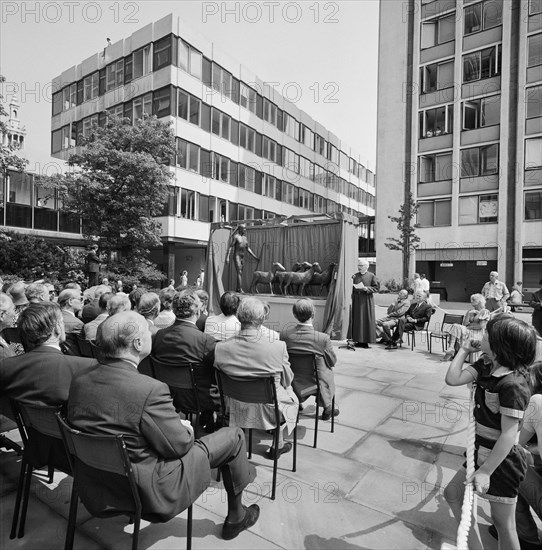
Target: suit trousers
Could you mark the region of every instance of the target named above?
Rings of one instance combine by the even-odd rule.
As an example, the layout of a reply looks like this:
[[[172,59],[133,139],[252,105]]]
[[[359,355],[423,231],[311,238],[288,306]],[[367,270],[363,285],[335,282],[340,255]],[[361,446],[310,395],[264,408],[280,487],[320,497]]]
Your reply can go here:
[[[229,428],[223,428],[211,434],[196,440],[194,444],[200,446],[207,454],[211,468],[219,468],[221,472],[225,489],[228,494],[238,495],[243,491],[245,487],[255,479],[256,475],[256,471],[253,465],[248,461],[246,449],[244,432],[239,428],[227,427]]]
[[[393,335],[392,340],[395,342],[402,340],[402,337],[405,330],[409,331],[414,330],[418,330],[418,325],[414,324],[415,323],[408,322],[404,319],[398,319],[398,323]]]

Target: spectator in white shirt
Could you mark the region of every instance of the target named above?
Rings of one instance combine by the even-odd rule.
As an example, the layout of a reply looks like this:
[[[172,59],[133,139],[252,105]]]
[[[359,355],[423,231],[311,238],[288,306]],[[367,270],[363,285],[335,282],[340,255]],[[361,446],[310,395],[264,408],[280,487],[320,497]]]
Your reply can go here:
[[[214,337],[218,341],[224,341],[235,335],[240,329],[240,324],[236,316],[236,314],[239,304],[239,298],[237,294],[228,290],[221,296],[219,304],[222,313],[219,315],[212,315],[206,318],[204,333]]]

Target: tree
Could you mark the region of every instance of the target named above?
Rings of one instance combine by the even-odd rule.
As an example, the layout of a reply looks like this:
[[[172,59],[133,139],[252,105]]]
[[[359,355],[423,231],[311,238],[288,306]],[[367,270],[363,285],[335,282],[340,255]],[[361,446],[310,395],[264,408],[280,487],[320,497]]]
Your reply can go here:
[[[133,261],[146,259],[150,247],[160,245],[160,223],[153,218],[161,213],[168,195],[168,183],[173,176],[168,166],[175,153],[175,138],[170,125],[153,116],[136,120],[134,124],[127,118],[109,117],[104,127],[94,126],[87,137],[81,136],[81,151],[68,157],[68,165],[74,169],[69,173],[39,178],[39,184],[57,190],[63,209],[80,216],[83,220],[83,235],[89,242],[98,240],[101,251],[119,250],[126,257]]]
[[[9,169],[18,170],[16,171],[23,172],[28,162],[26,159],[21,158],[15,154],[17,150],[13,145],[3,145],[1,138],[0,140],[0,185],[3,184],[1,180],[5,180]],[[8,114],[3,105],[3,97],[0,93],[0,117],[6,117]],[[0,120],[0,138],[7,132],[7,126],[4,120]],[[0,85],[5,82],[5,77],[0,74]]]
[[[418,207],[413,197],[412,193],[409,193],[408,198],[399,208],[399,217],[387,216],[391,221],[397,224],[397,228],[399,233],[399,238],[392,237],[388,237],[385,246],[391,250],[397,250],[402,252],[402,275],[404,280],[409,280],[410,261],[412,254],[419,246],[420,238],[416,235],[415,231],[420,225],[413,222],[418,212]]]

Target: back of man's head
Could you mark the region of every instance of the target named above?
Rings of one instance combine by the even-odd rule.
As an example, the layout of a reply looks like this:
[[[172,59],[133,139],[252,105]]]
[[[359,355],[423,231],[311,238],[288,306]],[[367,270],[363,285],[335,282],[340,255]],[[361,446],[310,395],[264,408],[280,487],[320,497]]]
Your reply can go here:
[[[64,290],[72,289],[81,290],[81,286],[76,282],[69,282],[64,286]]]
[[[27,301],[25,293],[26,285],[22,280],[13,284],[9,287],[7,292],[12,298],[14,302],[22,303],[26,303]]]
[[[195,291],[189,290],[180,293],[173,299],[172,310],[176,317],[180,319],[188,319],[194,316],[200,316],[201,301]]]
[[[313,318],[315,313],[315,310],[313,301],[309,299],[300,299],[294,304],[292,309],[294,317],[300,322],[304,323]]]
[[[82,296],[80,290],[74,289],[64,289],[58,296],[57,302],[61,309],[65,309],[70,306],[69,301],[73,299],[78,299]]]
[[[27,352],[42,344],[59,331],[58,326],[63,323],[60,307],[56,303],[48,302],[31,303],[26,309],[25,307],[18,320],[18,325],[24,347]]]
[[[239,304],[239,298],[237,294],[231,291],[227,291],[221,296],[219,304],[222,312],[225,316],[231,316],[236,314]]]
[[[241,328],[259,328],[263,323],[266,317],[266,309],[264,303],[258,299],[253,297],[244,297],[241,301],[237,311],[237,318],[241,324]]]
[[[111,293],[112,290],[110,286],[104,285],[100,285],[95,288],[94,293],[94,297],[95,299],[106,293]]]
[[[26,287],[25,291],[25,295],[28,301],[30,302],[49,301],[49,292],[47,288],[44,284],[38,283],[32,283]]]
[[[159,296],[161,304],[163,310],[171,310],[173,301],[176,295],[176,290],[169,288],[165,288],[159,291]]]
[[[125,311],[129,311],[131,308],[131,303],[128,296],[122,294],[120,295],[112,295],[108,302],[107,306],[108,314],[111,316],[119,313]]]
[[[143,337],[145,331],[149,331],[147,321],[139,314],[131,310],[128,310],[117,313],[114,317],[110,316],[101,324],[101,330],[98,334],[97,344],[99,345],[101,353],[106,357],[121,357],[133,354],[132,343],[137,339]]]
[[[109,302],[113,296],[113,294],[109,292],[107,292],[100,295],[98,303],[100,309],[103,314],[107,311]]]

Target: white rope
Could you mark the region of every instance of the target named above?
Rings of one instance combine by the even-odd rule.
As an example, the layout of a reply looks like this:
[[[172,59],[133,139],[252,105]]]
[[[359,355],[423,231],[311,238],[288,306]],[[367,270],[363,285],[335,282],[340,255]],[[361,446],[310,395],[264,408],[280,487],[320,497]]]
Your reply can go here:
[[[472,482],[466,485],[462,507],[462,512],[460,522],[457,533],[457,541],[456,545],[459,550],[468,550],[468,536],[472,521],[473,513],[475,506],[475,498],[474,485]],[[469,411],[467,439],[467,470],[466,474],[468,480],[475,472],[474,456],[475,448],[475,431],[474,408],[474,404],[475,384],[473,384],[471,390],[471,397],[469,405]]]

